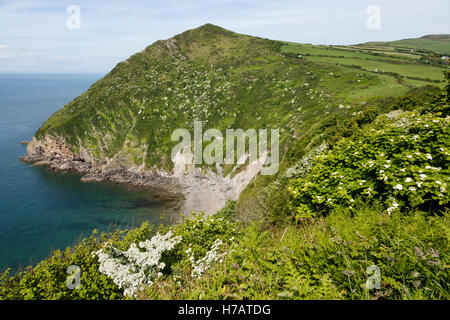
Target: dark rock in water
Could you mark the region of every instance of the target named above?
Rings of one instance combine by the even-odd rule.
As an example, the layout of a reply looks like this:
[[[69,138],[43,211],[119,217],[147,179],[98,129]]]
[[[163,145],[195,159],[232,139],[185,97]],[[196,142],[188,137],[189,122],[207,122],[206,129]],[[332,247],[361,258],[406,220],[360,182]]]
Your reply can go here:
[[[48,165],[52,165],[52,162],[47,160],[41,160],[36,162],[35,162],[31,165],[34,166],[39,166]]]

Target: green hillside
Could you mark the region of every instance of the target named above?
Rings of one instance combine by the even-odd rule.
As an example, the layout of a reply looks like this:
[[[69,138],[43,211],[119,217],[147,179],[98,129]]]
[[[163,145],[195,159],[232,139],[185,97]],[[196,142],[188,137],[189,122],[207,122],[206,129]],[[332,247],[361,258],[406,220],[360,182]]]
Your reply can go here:
[[[172,170],[170,135],[175,128],[192,128],[193,120],[202,120],[210,128],[280,128],[280,166],[277,174],[255,176],[235,201],[231,201],[214,215],[188,214],[180,223],[155,230],[147,224],[135,229],[91,236],[65,251],[55,251],[51,257],[17,274],[0,273],[0,299],[378,299],[449,299],[449,170],[450,131],[449,126],[450,76],[447,66],[425,61],[417,48],[407,52],[367,44],[355,46],[317,46],[282,42],[242,35],[208,24],[163,41],[158,41],[121,63],[84,93],[49,118],[36,133],[37,148],[44,148],[46,139],[60,137],[56,151],[78,157],[73,161],[95,163],[117,158],[125,166],[138,166],[147,170]],[[78,290],[66,289],[67,265],[78,265],[81,269],[83,286]],[[50,161],[58,161],[59,154],[49,152]],[[232,172],[229,164],[220,175]]]

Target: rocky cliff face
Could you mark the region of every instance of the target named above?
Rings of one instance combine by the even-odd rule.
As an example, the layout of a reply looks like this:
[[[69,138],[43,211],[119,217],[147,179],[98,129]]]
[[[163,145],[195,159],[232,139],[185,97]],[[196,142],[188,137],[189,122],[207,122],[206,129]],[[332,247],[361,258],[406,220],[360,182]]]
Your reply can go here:
[[[73,152],[71,146],[67,144],[63,137],[46,135],[44,138],[38,139],[35,136],[27,146],[27,154],[21,158],[23,161],[32,163],[34,165],[49,165],[52,169],[61,171],[70,170],[75,170],[83,174],[82,181],[104,181],[108,180],[123,183],[130,183],[138,185],[168,189],[169,187],[176,188],[176,179],[171,179],[170,175],[163,170],[145,170],[141,167],[134,166],[130,167],[119,158],[115,158],[99,160],[91,156],[84,148],[80,148],[78,154]]]

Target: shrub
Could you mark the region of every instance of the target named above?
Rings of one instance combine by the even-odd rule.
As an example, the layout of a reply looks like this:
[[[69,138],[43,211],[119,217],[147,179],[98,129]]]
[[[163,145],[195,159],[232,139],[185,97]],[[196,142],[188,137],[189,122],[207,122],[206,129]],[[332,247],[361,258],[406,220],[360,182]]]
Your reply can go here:
[[[210,252],[215,245],[216,241],[220,241],[222,245],[219,251],[223,253],[223,248],[228,246],[231,242],[236,241],[241,236],[241,232],[239,228],[239,224],[231,221],[219,215],[215,215],[206,217],[202,214],[193,213],[193,216],[186,218],[180,223],[176,225],[161,228],[162,233],[170,230],[174,235],[182,238],[183,240],[173,253],[171,259],[169,275],[178,276],[185,272],[191,272],[194,268],[193,264],[202,259]]]
[[[342,205],[351,208],[355,206],[355,201],[374,202],[380,201],[388,212],[417,208],[428,211],[446,210],[450,198],[447,190],[448,162],[450,140],[449,119],[435,114],[420,115],[415,112],[394,111],[386,115],[380,116],[375,123],[357,131],[354,136],[342,139],[331,152],[318,158],[315,165],[307,177],[292,180],[288,187],[292,197],[291,206],[298,219],[311,218],[328,212],[332,209]]]

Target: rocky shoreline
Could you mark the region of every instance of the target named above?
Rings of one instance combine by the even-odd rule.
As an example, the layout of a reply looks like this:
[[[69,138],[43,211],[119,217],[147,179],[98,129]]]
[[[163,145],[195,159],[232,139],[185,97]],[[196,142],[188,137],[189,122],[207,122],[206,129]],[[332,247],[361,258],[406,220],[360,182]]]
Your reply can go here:
[[[178,190],[181,186],[176,180],[164,174],[157,172],[140,171],[135,168],[130,168],[119,161],[115,160],[111,161],[100,161],[89,158],[87,159],[72,153],[61,140],[59,143],[46,137],[47,141],[43,143],[34,138],[27,146],[27,154],[19,159],[22,161],[28,163],[34,166],[40,166],[45,165],[54,170],[59,171],[66,171],[73,170],[83,175],[81,181],[87,182],[92,181],[98,182],[109,181],[120,183],[127,183],[146,187],[150,187],[160,189],[169,189]]]
[[[245,187],[257,174],[262,166],[265,159],[249,165],[232,178],[219,175],[209,170],[205,173],[198,167],[187,171],[170,173],[159,169],[145,170],[143,166],[128,167],[122,160],[117,158],[102,160],[92,158],[85,149],[81,148],[80,154],[74,154],[66,144],[63,138],[46,136],[43,140],[39,140],[34,137],[27,145],[27,154],[19,159],[24,162],[29,163],[33,166],[39,166],[44,165],[58,172],[63,172],[72,170],[82,174],[81,182],[99,182],[108,181],[128,184],[160,190],[184,198],[181,207],[181,213],[188,215],[193,211],[213,214],[219,210],[225,205],[227,200],[237,200],[240,193]]]

